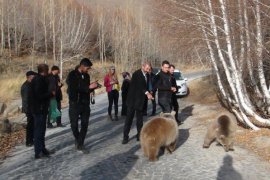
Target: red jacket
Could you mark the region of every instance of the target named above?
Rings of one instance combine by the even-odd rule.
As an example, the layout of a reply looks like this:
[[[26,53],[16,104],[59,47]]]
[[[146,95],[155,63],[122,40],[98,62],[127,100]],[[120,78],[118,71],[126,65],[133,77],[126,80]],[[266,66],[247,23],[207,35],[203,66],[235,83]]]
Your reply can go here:
[[[113,86],[114,85],[110,84],[111,80],[109,75],[107,74],[104,78],[104,85],[106,88],[106,92],[108,92],[112,91],[112,88]],[[115,84],[116,87],[114,88],[119,91],[119,87],[120,89],[119,84]]]

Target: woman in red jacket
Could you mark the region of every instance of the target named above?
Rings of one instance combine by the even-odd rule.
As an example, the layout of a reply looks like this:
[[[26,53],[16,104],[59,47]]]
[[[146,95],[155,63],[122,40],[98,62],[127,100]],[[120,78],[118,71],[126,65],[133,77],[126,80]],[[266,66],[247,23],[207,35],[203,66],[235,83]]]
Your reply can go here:
[[[113,121],[113,120],[117,121],[118,119],[118,108],[119,90],[120,88],[116,72],[114,66],[111,66],[107,75],[105,76],[104,81],[104,86],[106,87],[106,91],[108,95],[109,104],[108,111],[108,119]],[[114,104],[115,114],[115,119],[113,119],[111,113],[113,104]]]

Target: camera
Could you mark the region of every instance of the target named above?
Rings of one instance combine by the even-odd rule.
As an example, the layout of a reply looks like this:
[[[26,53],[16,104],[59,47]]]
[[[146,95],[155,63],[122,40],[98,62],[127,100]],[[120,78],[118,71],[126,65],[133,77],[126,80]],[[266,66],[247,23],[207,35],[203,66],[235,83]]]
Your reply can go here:
[[[101,88],[102,86],[100,83],[96,82],[97,84],[97,88]]]

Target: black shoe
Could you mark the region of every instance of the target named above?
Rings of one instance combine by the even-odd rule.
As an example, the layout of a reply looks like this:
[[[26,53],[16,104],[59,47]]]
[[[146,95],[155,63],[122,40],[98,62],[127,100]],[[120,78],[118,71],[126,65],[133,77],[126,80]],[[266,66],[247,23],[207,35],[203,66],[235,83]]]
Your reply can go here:
[[[108,115],[108,119],[109,121],[113,121],[113,119],[111,115]]]
[[[65,125],[61,124],[57,124],[57,127],[67,127]]]
[[[50,150],[46,149],[42,151],[43,154],[48,156],[55,153],[55,151],[54,150]]]
[[[118,121],[119,119],[117,115],[115,117],[115,121]]]
[[[32,147],[34,143],[32,142],[30,143],[26,143],[26,147]]]
[[[136,137],[137,141],[140,141],[140,136],[138,134]]]
[[[77,150],[82,152],[84,154],[89,154],[89,150],[88,150],[83,146],[79,146],[78,145]]]
[[[153,113],[149,116],[155,116],[155,113]]]
[[[122,142],[122,144],[127,144],[129,142],[128,138],[124,138]]]
[[[47,128],[53,128],[53,126],[50,122],[50,124],[47,124]]]
[[[181,121],[177,121],[178,126],[182,125],[184,123]]]
[[[42,153],[41,153],[37,155],[35,155],[35,159],[43,159],[50,158],[50,156],[48,155],[46,155]]]

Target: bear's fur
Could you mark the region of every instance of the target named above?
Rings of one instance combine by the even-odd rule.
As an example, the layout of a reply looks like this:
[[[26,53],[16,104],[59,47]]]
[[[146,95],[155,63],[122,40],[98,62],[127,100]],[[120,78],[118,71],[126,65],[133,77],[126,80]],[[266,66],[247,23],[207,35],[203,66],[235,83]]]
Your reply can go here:
[[[204,140],[203,148],[209,148],[209,147],[214,140],[215,140],[220,144],[221,144],[226,152],[227,152],[230,150],[234,150],[233,148],[234,138],[237,126],[235,117],[231,115],[227,114],[220,115],[217,119],[212,122],[208,128],[207,133]]]
[[[170,112],[172,113],[161,113],[160,116],[156,117],[153,118],[146,123],[143,127],[141,131],[140,138],[140,143],[145,156],[149,158],[150,161],[156,161],[158,153],[161,147],[165,147],[165,150],[171,153],[175,150],[176,146],[176,142],[178,137],[178,126],[176,121],[175,120],[175,111]]]

